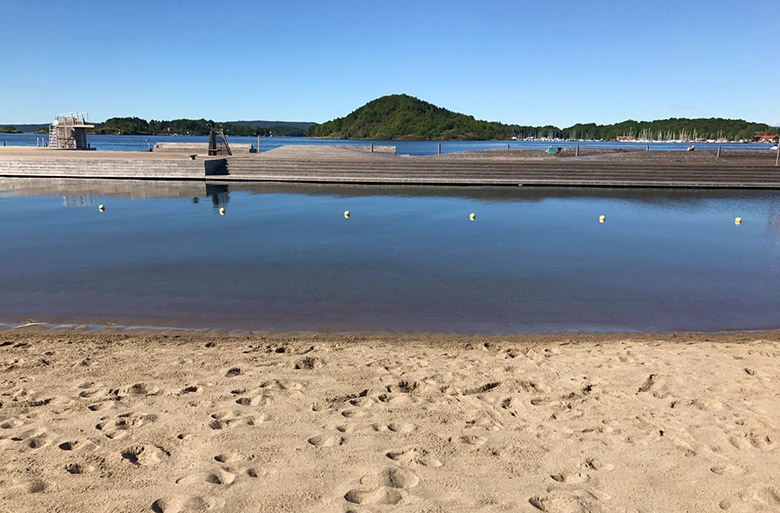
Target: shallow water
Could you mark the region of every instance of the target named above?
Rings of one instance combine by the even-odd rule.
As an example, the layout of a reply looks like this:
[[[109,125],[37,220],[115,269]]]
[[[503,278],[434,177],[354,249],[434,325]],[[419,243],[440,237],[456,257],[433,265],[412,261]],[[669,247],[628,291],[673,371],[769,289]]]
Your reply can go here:
[[[198,183],[58,180],[0,179],[0,322],[108,323],[240,329],[355,331],[507,332],[721,330],[780,328],[780,191],[743,191],[498,188],[401,188],[258,185],[223,186]]]

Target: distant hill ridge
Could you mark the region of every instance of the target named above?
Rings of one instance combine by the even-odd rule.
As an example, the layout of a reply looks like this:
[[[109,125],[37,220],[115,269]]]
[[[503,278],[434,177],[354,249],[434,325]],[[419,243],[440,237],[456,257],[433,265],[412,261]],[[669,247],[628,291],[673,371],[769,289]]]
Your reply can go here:
[[[240,121],[227,121],[223,123],[239,126],[252,126],[256,125],[262,128],[271,128],[275,126],[289,126],[303,130],[307,130],[311,126],[316,125],[316,122],[302,122],[280,121],[267,121],[263,120],[249,121],[238,120]]]
[[[278,129],[269,131],[278,135],[294,134],[302,136],[309,127],[316,124],[312,122],[282,121],[261,120],[216,122],[205,120],[195,120],[182,119],[169,122],[155,122],[162,126],[166,123],[170,126],[164,126],[164,130],[175,124],[179,126],[188,125],[184,130],[191,131],[195,129],[190,125],[203,124],[203,129],[207,134],[206,125],[211,122],[214,126],[249,127],[259,127],[264,132],[270,132],[266,129]],[[96,133],[112,134],[113,133],[151,135],[159,127],[151,122],[135,117],[128,117],[124,118],[110,118],[103,122],[93,122],[96,126]],[[33,132],[47,128],[49,123],[35,124],[0,123],[0,130],[4,127],[12,127],[21,132]],[[267,133],[247,135],[268,135]],[[244,132],[245,130],[237,129],[236,131]]]
[[[477,120],[472,116],[454,112],[405,94],[398,94],[381,97],[368,103],[344,117],[334,119],[319,125],[310,126],[306,136],[316,137],[367,139],[486,140],[505,140],[515,137],[522,139],[527,138],[613,140],[619,137],[652,141],[685,140],[701,138],[734,141],[750,141],[757,133],[778,134],[778,129],[762,123],[720,118],[701,118],[697,119],[675,118],[651,121],[639,121],[629,120],[609,125],[578,124],[562,129],[552,125],[540,126],[527,126]]]

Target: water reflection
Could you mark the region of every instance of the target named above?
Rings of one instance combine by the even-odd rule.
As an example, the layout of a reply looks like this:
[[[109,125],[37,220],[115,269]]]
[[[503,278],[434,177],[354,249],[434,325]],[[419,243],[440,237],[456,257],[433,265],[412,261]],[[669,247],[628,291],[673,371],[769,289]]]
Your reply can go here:
[[[44,321],[295,330],[410,330],[496,332],[528,332],[581,330],[718,330],[780,327],[780,191],[628,189],[344,186],[244,183],[47,179],[0,179],[0,291],[13,292],[0,295],[0,323],[33,318]],[[66,206],[99,203],[108,209],[62,209]],[[229,216],[213,215],[229,205]],[[743,217],[743,225],[734,226],[734,217]],[[476,212],[476,222],[468,221],[469,212]]]

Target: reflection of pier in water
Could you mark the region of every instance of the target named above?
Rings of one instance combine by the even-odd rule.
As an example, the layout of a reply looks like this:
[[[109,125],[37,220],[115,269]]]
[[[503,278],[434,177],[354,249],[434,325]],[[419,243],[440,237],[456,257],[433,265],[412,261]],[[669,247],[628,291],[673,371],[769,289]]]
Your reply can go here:
[[[176,198],[191,199],[193,203],[199,203],[201,198],[210,198],[215,209],[226,207],[229,201],[228,185],[186,181],[124,180],[48,179],[44,180],[25,178],[0,178],[0,198],[12,196],[61,196],[65,207],[81,207],[94,206],[96,197],[115,197],[131,199]]]
[[[89,206],[94,204],[94,197],[119,197],[133,199],[168,198],[186,198],[197,204],[204,198],[210,198],[214,209],[225,208],[229,202],[231,192],[246,192],[250,194],[301,194],[313,196],[333,196],[341,198],[379,196],[450,198],[495,202],[540,202],[550,199],[591,200],[600,198],[655,204],[687,203],[694,204],[704,201],[727,198],[740,199],[763,199],[775,201],[780,197],[780,192],[774,190],[651,188],[511,187],[475,186],[471,187],[322,184],[296,184],[265,182],[249,182],[231,183],[164,180],[120,180],[112,179],[94,180],[72,179],[0,178],[0,198],[7,196],[49,195],[62,196],[66,206]],[[767,223],[771,230],[777,233],[779,223],[777,211],[773,208]]]

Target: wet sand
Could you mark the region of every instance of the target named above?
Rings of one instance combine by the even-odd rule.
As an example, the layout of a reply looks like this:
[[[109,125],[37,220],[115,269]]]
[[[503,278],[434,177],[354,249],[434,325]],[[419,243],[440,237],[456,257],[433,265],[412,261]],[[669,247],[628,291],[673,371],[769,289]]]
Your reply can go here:
[[[502,337],[425,335],[333,336],[301,334],[258,335],[178,332],[24,330],[0,330],[0,511],[147,511],[468,512],[506,511],[564,513],[577,512],[780,511],[780,409],[778,405],[780,333],[605,335],[576,334]]]

